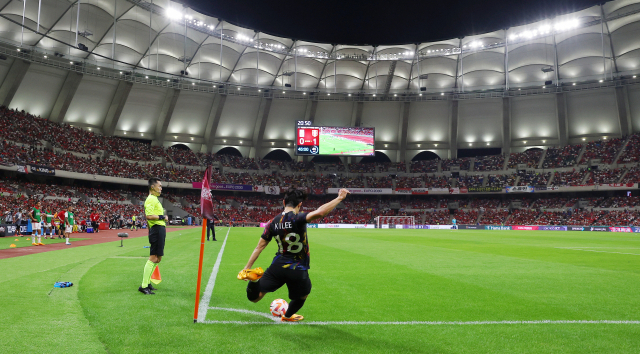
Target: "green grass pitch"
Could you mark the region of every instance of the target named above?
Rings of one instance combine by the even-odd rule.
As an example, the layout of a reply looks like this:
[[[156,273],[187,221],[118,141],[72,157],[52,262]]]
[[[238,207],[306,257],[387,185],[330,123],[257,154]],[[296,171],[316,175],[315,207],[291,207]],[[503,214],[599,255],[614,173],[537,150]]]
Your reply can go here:
[[[334,155],[363,155],[373,152],[373,147],[366,144],[366,143],[337,138],[330,135],[320,135],[320,149],[319,154]]]
[[[581,232],[520,231],[309,229],[313,290],[301,312],[307,324],[260,324],[271,320],[254,314],[209,309],[206,321],[242,321],[250,324],[193,323],[200,229],[169,231],[161,271],[163,279],[155,296],[145,296],[137,292],[148,251],[145,238],[128,239],[122,249],[119,241],[0,260],[0,299],[2,306],[0,313],[0,353],[298,353],[638,353],[640,345],[640,240],[637,234]],[[259,239],[259,228],[232,228],[229,232],[209,306],[267,313],[271,300],[288,297],[285,288],[267,296],[257,305],[246,300],[246,283],[235,279]],[[218,227],[218,242],[206,242],[202,287],[204,291],[228,230]],[[633,323],[557,323],[501,324],[496,321],[539,321],[606,320],[637,321]],[[272,242],[255,264],[267,268],[277,246]],[[409,324],[413,321],[441,321],[462,322],[481,321],[475,324]],[[62,289],[52,288],[55,281],[73,281],[74,287]],[[335,324],[339,321],[371,322],[355,324]]]

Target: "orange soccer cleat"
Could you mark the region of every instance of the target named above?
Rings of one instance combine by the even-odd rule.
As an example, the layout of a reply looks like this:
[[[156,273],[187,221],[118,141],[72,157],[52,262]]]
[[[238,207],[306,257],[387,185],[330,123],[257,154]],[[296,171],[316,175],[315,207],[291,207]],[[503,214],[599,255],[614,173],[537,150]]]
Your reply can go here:
[[[251,281],[255,281],[261,278],[264,273],[264,270],[260,267],[258,267],[254,269],[244,269],[240,271],[237,277],[240,280]]]
[[[281,321],[284,322],[298,322],[303,320],[304,318],[303,316],[296,314],[295,314],[288,318],[283,315],[282,314]]]

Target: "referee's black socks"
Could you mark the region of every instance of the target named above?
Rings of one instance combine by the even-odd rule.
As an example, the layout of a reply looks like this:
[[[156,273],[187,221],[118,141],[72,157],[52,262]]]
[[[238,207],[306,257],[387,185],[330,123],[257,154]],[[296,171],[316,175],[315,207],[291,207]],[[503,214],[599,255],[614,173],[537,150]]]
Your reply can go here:
[[[306,298],[302,298],[304,299],[298,299],[292,300],[289,304],[288,309],[285,314],[285,317],[289,318],[302,308],[306,300]]]

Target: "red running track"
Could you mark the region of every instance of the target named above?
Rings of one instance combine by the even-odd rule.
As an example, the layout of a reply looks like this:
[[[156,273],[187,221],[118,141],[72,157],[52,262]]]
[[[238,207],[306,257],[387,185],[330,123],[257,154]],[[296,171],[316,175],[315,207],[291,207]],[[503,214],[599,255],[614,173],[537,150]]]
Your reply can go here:
[[[129,234],[128,238],[147,237],[148,233],[147,229],[140,229],[137,231],[131,231],[127,229],[121,229],[117,230],[103,230],[98,233],[73,233],[71,238],[86,238],[85,240],[77,241],[72,241],[70,245],[65,245],[65,242],[51,244],[47,244],[48,239],[43,239],[44,246],[35,246],[12,248],[0,250],[0,259],[10,258],[39,253],[76,247],[85,246],[109,242],[119,241],[118,233],[125,232]],[[197,226],[177,228],[171,228],[166,231],[170,232],[194,228]],[[20,237],[21,241],[30,242],[25,240],[31,236]],[[16,236],[10,236],[13,238]]]

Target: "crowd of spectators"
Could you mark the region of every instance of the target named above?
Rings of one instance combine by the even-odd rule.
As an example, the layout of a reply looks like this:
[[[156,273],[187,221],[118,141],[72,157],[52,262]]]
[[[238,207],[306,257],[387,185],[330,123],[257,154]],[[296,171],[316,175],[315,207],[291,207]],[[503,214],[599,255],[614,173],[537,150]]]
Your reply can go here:
[[[516,176],[515,174],[510,174],[512,175],[488,175],[486,187],[499,187],[501,188],[507,186],[515,186]]]
[[[570,167],[576,164],[576,161],[579,153],[582,148],[582,145],[568,145],[562,148],[550,148],[547,150],[545,158],[543,164],[543,169],[554,168]]]
[[[426,175],[424,183],[425,183],[425,188],[450,188],[451,186],[449,178],[448,178],[444,176],[430,176]]]
[[[618,226],[640,226],[640,212],[633,210],[629,210],[621,211],[615,210],[617,211],[607,211],[602,213],[597,221],[597,225]]]
[[[625,139],[619,138],[615,138],[613,139],[601,140],[590,142],[586,145],[585,150],[580,160],[580,164],[588,164],[590,160],[595,159],[600,159],[603,164],[612,164],[616,155],[621,149]]]
[[[533,209],[514,209],[511,214],[510,218],[508,219],[508,223],[512,225],[534,225],[537,218],[540,213]]]
[[[521,170],[516,174],[519,176],[518,185],[521,186],[546,186],[551,175],[551,172],[543,173],[532,171],[525,171]]]
[[[531,149],[524,152],[518,153],[511,153],[509,159],[507,167],[510,169],[514,169],[518,167],[518,165],[523,164],[527,165],[527,168],[537,168],[542,155],[543,151],[539,149]]]
[[[617,163],[629,163],[636,162],[640,161],[640,133],[635,133],[637,134],[632,135],[629,140],[624,150],[618,159]]]
[[[468,171],[470,167],[470,159],[468,158],[459,158],[457,159],[452,159],[442,160],[442,166],[441,164],[442,171],[450,171],[451,167],[456,165],[459,166],[461,171]]]
[[[271,186],[279,186],[282,184],[276,176],[270,173],[266,173],[268,174],[254,174],[253,177],[255,181],[256,185]]]
[[[603,200],[598,206],[600,208],[624,208],[635,207],[640,204],[640,197],[634,196],[629,197],[625,196],[626,197],[609,197]]]
[[[463,224],[474,225],[478,223],[478,211],[476,210],[471,210],[467,211],[459,209],[455,211],[454,216],[456,218],[457,224]]]
[[[413,161],[411,162],[410,171],[412,173],[432,173],[437,172],[438,168],[438,164],[440,160],[435,159],[437,160],[429,160]]]
[[[466,188],[471,187],[483,187],[484,177],[483,175],[464,175],[466,176],[461,176],[457,178],[458,187]]]
[[[229,167],[234,169],[249,170],[258,170],[260,169],[258,165],[254,159],[250,158],[245,158],[236,156],[228,155],[226,160],[221,162],[224,167]]]
[[[401,173],[406,172],[406,164],[405,162],[401,162],[395,163],[386,162],[384,163],[379,163],[377,164],[379,172],[389,172],[391,168],[396,170],[391,172],[399,172]]]
[[[166,150],[167,154],[175,164],[181,165],[196,166],[202,166],[202,162],[200,160],[192,150],[187,148],[181,148],[175,145],[170,147]]]
[[[374,163],[353,163],[349,165],[349,172],[352,173],[375,173],[376,171],[376,164]]]
[[[423,178],[421,177],[397,177],[396,180],[396,188],[422,188],[423,186]]]
[[[295,172],[313,172],[315,171],[315,167],[313,162],[307,162],[309,163],[301,162],[292,162],[290,165],[291,170]]]
[[[476,156],[474,164],[474,171],[494,171],[503,170],[504,164],[504,155],[493,155],[489,156],[477,157]]]
[[[367,187],[370,188],[391,188],[393,187],[393,183],[391,178],[387,176],[383,177],[366,177],[367,183]]]
[[[333,164],[314,164],[316,165],[318,170],[322,172],[342,172],[346,170],[345,165],[342,163],[335,163]]]
[[[555,212],[547,211],[543,211],[535,222],[535,224],[540,225],[566,225],[567,211],[560,212],[556,211]]]
[[[255,185],[254,181],[251,175],[247,172],[238,173],[234,173],[226,172],[225,176],[229,182],[230,183],[234,184],[251,185]]]
[[[574,169],[573,171],[560,172],[556,172],[553,180],[551,185],[560,186],[578,186],[584,184],[582,183],[587,173],[589,173],[587,169],[582,169],[578,171]]]
[[[625,170],[620,168],[612,169],[604,168],[606,169],[593,170],[585,182],[586,185],[590,185],[611,184],[617,183]]]
[[[364,177],[356,176],[349,177],[343,176],[338,176],[337,178],[337,182],[340,188],[365,188],[365,183],[366,179]]]
[[[446,225],[451,224],[451,216],[448,210],[441,210],[439,211],[428,212],[424,215],[426,216],[425,223],[425,224],[432,225]]]
[[[486,225],[500,225],[504,224],[505,220],[509,216],[509,212],[506,210],[502,210],[490,209],[484,211],[481,216],[479,223]]]

